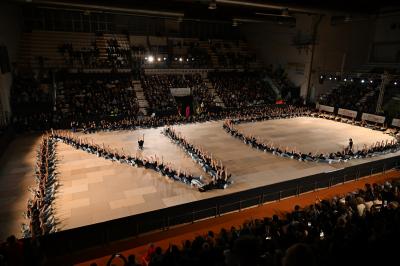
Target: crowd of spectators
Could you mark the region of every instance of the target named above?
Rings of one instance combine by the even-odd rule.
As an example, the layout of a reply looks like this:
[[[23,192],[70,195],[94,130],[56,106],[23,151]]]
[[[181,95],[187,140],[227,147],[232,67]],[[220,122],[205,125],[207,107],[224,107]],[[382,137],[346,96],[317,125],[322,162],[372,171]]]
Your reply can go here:
[[[10,100],[12,111],[12,123],[18,131],[35,130],[43,129],[51,119],[50,111],[51,111],[53,100],[53,94],[51,88],[51,72],[15,72],[14,74]]]
[[[119,43],[117,39],[113,38],[105,39],[106,44],[105,48],[106,54],[103,55],[100,48],[97,44],[96,40],[93,40],[90,46],[77,48],[71,43],[66,42],[58,46],[58,51],[62,56],[64,60],[65,66],[72,68],[109,68],[113,69],[122,68],[130,68],[132,61],[132,52],[130,47],[122,47]],[[99,35],[95,38],[101,38]]]
[[[266,104],[275,102],[275,94],[265,81],[261,80],[261,73],[256,71],[252,72],[246,72],[213,72],[209,74],[209,78],[219,96],[224,103],[226,107],[240,107],[258,105]]]
[[[110,118],[125,118],[136,117],[139,108],[136,96],[132,86],[131,80],[129,75],[119,74],[108,75],[106,76],[98,74],[72,74],[65,76],[65,80],[59,82],[57,86],[56,111],[54,115],[58,123],[65,121],[86,121]]]
[[[28,224],[22,224],[21,229],[24,237],[36,237],[47,234],[56,232],[56,222],[54,216],[54,209],[53,202],[58,185],[56,174],[56,159],[55,142],[49,135],[44,135],[39,146],[37,157],[37,162],[35,168],[35,181],[37,185],[37,188],[29,188],[32,194],[32,198],[28,200],[27,207],[26,217],[29,221]]]
[[[75,48],[72,43],[67,42],[62,44],[58,46],[58,52],[63,56],[65,65],[74,68],[80,67],[95,68],[101,66],[102,64],[99,59],[100,55],[100,51],[94,40],[91,45],[92,46],[80,48]]]
[[[132,63],[132,53],[131,48],[127,47],[122,47],[119,43],[117,39],[113,38],[109,39],[107,39],[107,46],[106,48],[108,64],[114,69],[121,68],[130,68]]]
[[[142,87],[150,107],[150,112],[158,114],[172,114],[176,113],[177,108],[175,100],[171,93],[170,88],[172,87],[179,86],[180,80],[174,75],[159,75],[149,76],[143,75],[141,81]]]
[[[375,113],[376,109],[376,104],[378,99],[379,93],[379,87],[377,82],[371,83],[365,79],[363,84],[359,79],[354,79],[353,82],[349,81],[341,83],[339,83],[337,88],[335,88],[327,94],[321,95],[319,99],[319,103],[326,105],[353,110],[355,110],[361,113]]]
[[[171,93],[171,88],[187,88],[190,90],[194,100],[197,104],[202,106],[203,110],[207,110],[213,106],[213,98],[201,76],[197,74],[193,75],[187,74],[185,75],[162,75],[148,76],[144,75],[142,78],[142,86],[150,106],[151,112],[160,115],[176,114],[178,109],[176,101],[174,97]]]
[[[277,266],[299,266],[307,265],[311,266],[350,265],[391,265],[397,260],[397,242],[400,235],[400,195],[399,191],[400,185],[399,179],[381,184],[366,184],[364,189],[360,189],[328,199],[321,200],[317,197],[314,204],[302,207],[296,205],[293,211],[280,215],[275,215],[261,219],[247,219],[240,227],[222,228],[218,233],[210,231],[191,240],[182,241],[182,245],[171,245],[166,249],[150,244],[147,252],[142,258],[141,264],[150,266],[173,265],[196,265],[256,266],[260,265]],[[132,255],[130,261],[131,265],[137,265],[136,257]]]
[[[285,103],[292,104],[301,104],[303,103],[303,99],[301,99],[300,94],[300,87],[293,84],[288,77],[287,72],[280,66],[274,68],[271,64],[270,66],[265,69],[265,73],[274,83],[277,87],[280,92],[281,96],[281,98]]]

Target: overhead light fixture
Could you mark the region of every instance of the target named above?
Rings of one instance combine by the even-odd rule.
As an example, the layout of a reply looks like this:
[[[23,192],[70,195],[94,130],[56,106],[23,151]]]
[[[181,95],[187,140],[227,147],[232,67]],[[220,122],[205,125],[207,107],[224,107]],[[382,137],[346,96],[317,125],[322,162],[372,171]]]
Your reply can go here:
[[[209,4],[208,9],[213,10],[217,9],[217,7],[216,0],[211,0]]]
[[[285,16],[289,16],[289,12],[288,8],[286,8],[282,10],[282,14],[280,15]]]
[[[345,16],[344,21],[345,22],[347,23],[348,22],[352,21],[352,19],[350,15],[349,14]]]

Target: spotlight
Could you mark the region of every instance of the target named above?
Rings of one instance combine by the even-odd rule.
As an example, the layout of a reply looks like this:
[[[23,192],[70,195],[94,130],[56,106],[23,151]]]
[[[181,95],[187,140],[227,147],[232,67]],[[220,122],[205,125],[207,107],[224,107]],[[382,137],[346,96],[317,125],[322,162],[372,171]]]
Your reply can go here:
[[[365,83],[365,80],[363,79],[362,78],[361,83]]]
[[[337,79],[335,76],[334,80],[336,81]]]
[[[174,60],[177,61],[178,60],[175,56]]]
[[[332,80],[332,77],[329,77],[329,80]]]
[[[181,62],[184,60],[180,57],[179,60]]]
[[[319,83],[322,84],[323,84],[324,80],[324,76],[322,75],[320,75],[319,79]]]
[[[186,60],[188,63],[189,59],[189,58],[187,58]]]
[[[163,59],[165,62],[167,58],[165,57]]]
[[[370,80],[370,83],[373,83],[373,80]]]
[[[344,82],[348,81],[346,80],[348,79],[344,78]]]
[[[154,63],[154,57],[153,56],[149,56],[148,58],[148,62],[152,63],[153,61]]]
[[[397,85],[397,81],[396,82],[395,80],[394,85]]]
[[[216,0],[211,0],[209,4],[208,9],[213,10],[215,10],[217,7]]]
[[[160,62],[161,60],[160,56],[159,58],[158,56],[157,61]]]

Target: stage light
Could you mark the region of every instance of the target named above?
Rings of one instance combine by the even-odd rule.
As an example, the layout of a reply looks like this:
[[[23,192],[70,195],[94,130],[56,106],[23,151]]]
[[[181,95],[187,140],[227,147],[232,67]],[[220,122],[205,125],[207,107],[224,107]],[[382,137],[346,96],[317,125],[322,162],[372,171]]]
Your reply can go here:
[[[167,58],[165,57],[163,59],[165,62]]]
[[[332,77],[329,77],[329,80],[332,80]]]
[[[365,83],[365,80],[363,79],[362,78],[361,83]]]
[[[187,57],[186,61],[188,62],[189,60]]]
[[[177,61],[178,60],[175,56],[174,60]]]
[[[394,85],[397,85],[397,82],[395,80]]]
[[[373,83],[373,80],[370,80],[370,83]]]
[[[348,81],[346,80],[348,79],[344,78],[344,82]]]
[[[179,60],[181,62],[184,60],[180,57]]]
[[[325,76],[324,78],[324,75],[320,75],[319,80],[319,84],[323,84],[324,80]]]
[[[336,81],[337,79],[335,76],[334,80]]]
[[[159,58],[158,56],[157,61],[160,62],[161,60],[160,56]]]
[[[152,63],[153,61],[154,63],[154,57],[153,56],[149,56],[148,58],[148,62]]]

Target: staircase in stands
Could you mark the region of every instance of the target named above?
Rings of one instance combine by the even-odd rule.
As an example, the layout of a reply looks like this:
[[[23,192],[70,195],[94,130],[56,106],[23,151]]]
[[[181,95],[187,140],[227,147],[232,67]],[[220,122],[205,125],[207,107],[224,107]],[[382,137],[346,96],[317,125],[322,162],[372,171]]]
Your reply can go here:
[[[216,92],[215,89],[212,84],[207,77],[206,79],[205,77],[204,82],[206,83],[209,93],[212,95],[214,103],[218,106],[225,108],[225,105],[219,96]]]
[[[139,107],[139,112],[144,113],[142,114],[147,115],[147,110],[149,106],[148,102],[144,94],[143,88],[142,88],[140,80],[133,80],[132,82],[135,93],[138,101]]]

